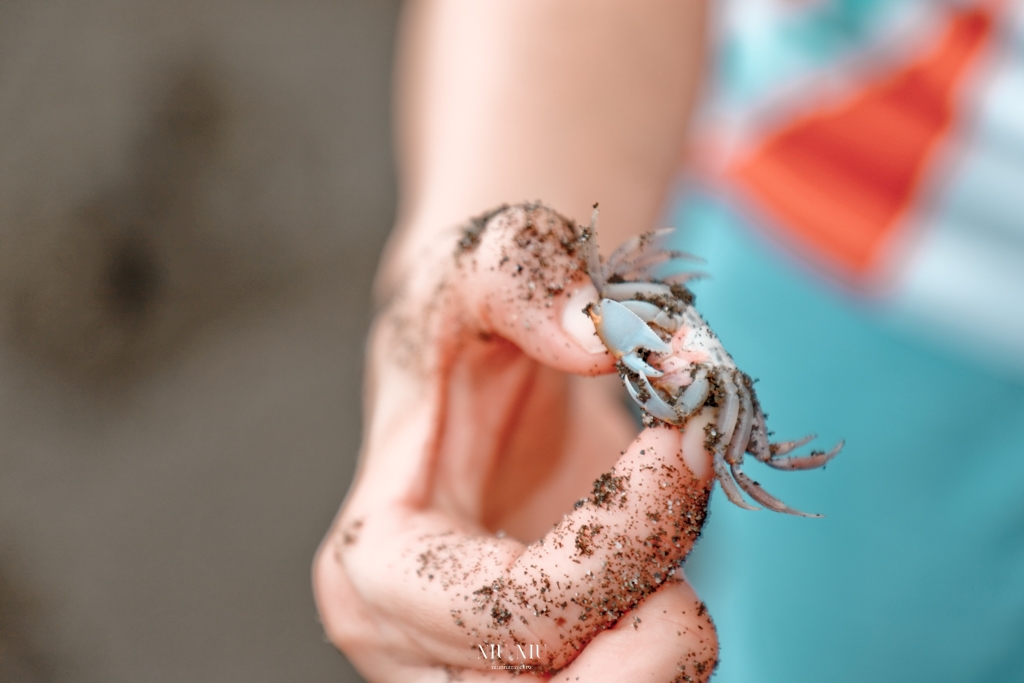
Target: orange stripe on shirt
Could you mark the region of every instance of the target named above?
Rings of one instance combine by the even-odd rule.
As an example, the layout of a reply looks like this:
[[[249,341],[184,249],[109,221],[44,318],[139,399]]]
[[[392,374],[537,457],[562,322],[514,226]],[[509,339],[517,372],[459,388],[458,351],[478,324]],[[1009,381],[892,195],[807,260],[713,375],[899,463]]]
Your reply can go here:
[[[851,96],[795,120],[766,139],[749,155],[742,156],[728,169],[731,176],[763,203],[785,232],[810,249],[827,266],[857,280],[870,272],[915,196],[924,171],[942,139],[949,133],[954,118],[956,97],[966,71],[993,31],[992,14],[982,9],[970,9],[953,15],[938,41],[924,55],[883,78],[867,84]]]

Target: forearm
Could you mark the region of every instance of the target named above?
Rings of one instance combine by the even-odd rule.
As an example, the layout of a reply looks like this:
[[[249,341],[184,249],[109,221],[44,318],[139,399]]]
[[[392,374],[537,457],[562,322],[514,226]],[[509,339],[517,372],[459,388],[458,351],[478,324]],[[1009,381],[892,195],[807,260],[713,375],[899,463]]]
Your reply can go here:
[[[642,3],[604,0],[411,0],[406,7],[399,45],[396,86],[396,135],[400,198],[398,225],[377,285],[385,294],[427,241],[470,216],[502,203],[539,199],[576,220],[587,221],[594,201],[602,205],[602,244],[613,247],[630,234],[653,228],[679,159],[703,53],[703,2],[696,0],[648,0]]]

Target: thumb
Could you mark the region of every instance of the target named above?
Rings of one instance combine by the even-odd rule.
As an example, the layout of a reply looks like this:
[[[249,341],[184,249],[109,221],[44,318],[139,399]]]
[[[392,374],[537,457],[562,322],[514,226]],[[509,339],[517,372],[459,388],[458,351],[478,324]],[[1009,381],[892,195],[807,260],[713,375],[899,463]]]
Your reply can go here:
[[[366,451],[380,451],[379,444],[401,442],[401,448],[390,449],[408,460],[387,464],[407,470],[414,479],[423,475],[409,461],[428,467],[427,459],[436,444],[450,394],[450,379],[455,368],[470,366],[478,373],[468,385],[479,395],[486,395],[495,415],[502,413],[497,403],[512,394],[501,384],[502,370],[524,357],[565,373],[593,375],[614,371],[614,361],[594,332],[593,324],[582,309],[598,297],[586,271],[582,246],[575,223],[545,206],[530,204],[505,207],[473,220],[455,240],[432,244],[409,271],[398,295],[376,321],[370,339],[366,394],[368,413]]]
[[[464,232],[450,285],[462,317],[461,324],[480,335],[497,335],[513,343],[528,356],[541,363],[569,373],[592,375],[610,372],[614,366],[613,360],[595,334],[593,324],[584,311],[586,305],[597,300],[597,293],[587,274],[578,230],[572,221],[545,206],[528,204],[509,207],[477,220]]]

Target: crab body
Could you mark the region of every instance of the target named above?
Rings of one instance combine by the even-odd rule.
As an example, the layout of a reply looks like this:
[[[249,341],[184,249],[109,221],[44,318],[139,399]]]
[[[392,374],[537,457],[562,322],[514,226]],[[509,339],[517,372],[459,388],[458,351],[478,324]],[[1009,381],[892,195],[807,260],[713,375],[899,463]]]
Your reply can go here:
[[[815,437],[789,442],[770,443],[764,417],[750,377],[740,371],[716,335],[693,307],[693,296],[684,284],[701,273],[681,272],[657,279],[654,272],[671,261],[693,256],[665,248],[671,229],[645,234],[626,242],[602,263],[597,250],[596,238],[597,208],[591,224],[581,236],[588,272],[601,298],[586,309],[603,344],[614,357],[627,391],[644,412],[646,424],[664,423],[682,428],[692,416],[705,407],[717,408],[714,423],[707,426],[705,443],[712,452],[714,473],[730,501],[745,509],[759,509],[747,501],[742,492],[767,509],[795,515],[817,516],[795,510],[767,492],[741,470],[744,457],[748,453],[773,468],[787,470],[816,468],[825,464],[841,451],[842,441],[829,452],[816,451],[802,457],[783,457]]]

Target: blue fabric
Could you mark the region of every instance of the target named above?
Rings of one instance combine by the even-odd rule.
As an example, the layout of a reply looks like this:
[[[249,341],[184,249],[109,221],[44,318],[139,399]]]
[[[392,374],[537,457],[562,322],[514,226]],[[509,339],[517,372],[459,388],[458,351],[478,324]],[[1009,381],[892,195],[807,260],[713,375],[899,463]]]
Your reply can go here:
[[[876,273],[863,274],[864,285],[884,294],[903,325],[944,335],[968,353],[1011,368],[1024,379],[1024,220],[1024,193],[1018,191],[1024,174],[1024,32],[1024,0],[1000,4],[922,0],[824,0],[813,2],[778,0],[729,0],[718,7],[714,45],[715,60],[703,117],[713,134],[738,140],[740,151],[752,140],[810,112],[827,112],[860,87],[930,52],[949,28],[949,21],[971,7],[989,6],[998,28],[965,72],[968,81],[951,99],[952,126],[934,150],[910,210],[903,215]],[[882,127],[899,117],[895,110],[872,120]],[[755,208],[763,199],[756,190],[743,197]],[[927,117],[927,110],[906,109],[900,116]]]
[[[821,70],[823,65],[847,60],[860,53],[906,11],[923,0],[831,0],[827,2],[804,3],[734,0],[720,6],[719,33],[716,37],[716,95],[727,106],[736,107],[771,94],[783,83]]]
[[[694,285],[698,307],[743,370],[760,381],[756,388],[776,439],[786,440],[817,432],[819,449],[846,438],[846,450],[823,471],[777,473],[748,457],[746,471],[793,507],[828,515],[823,521],[739,510],[716,491],[709,524],[685,570],[708,605],[720,632],[722,664],[714,680],[718,683],[888,681],[1024,681],[1024,383],[900,334],[864,306],[819,281],[762,239],[729,210],[709,200],[691,198],[677,208],[673,224],[683,227],[679,246],[707,258],[712,280]]]

